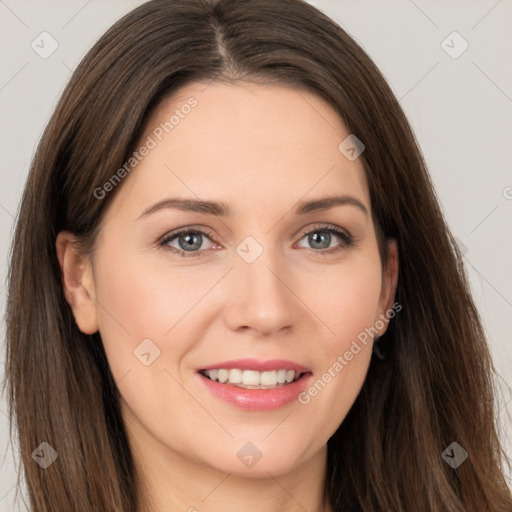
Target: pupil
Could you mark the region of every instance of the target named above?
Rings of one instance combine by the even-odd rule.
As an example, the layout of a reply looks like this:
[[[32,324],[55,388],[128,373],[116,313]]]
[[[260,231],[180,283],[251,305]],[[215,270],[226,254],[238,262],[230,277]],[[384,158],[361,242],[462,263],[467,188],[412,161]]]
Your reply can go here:
[[[201,245],[201,235],[196,233],[197,234],[186,234],[179,237],[180,242],[180,246],[185,250],[195,249],[199,249]],[[186,244],[186,246],[182,245],[182,240],[184,240]]]
[[[310,241],[311,245],[315,248],[325,248],[329,247],[330,243],[330,234],[326,232],[318,232],[311,235],[310,236]],[[314,247],[314,244],[321,243],[319,244],[323,243],[320,241],[319,243],[319,239],[323,239],[324,243],[327,239],[327,243],[328,244],[323,247]],[[317,234],[320,233],[320,235]]]

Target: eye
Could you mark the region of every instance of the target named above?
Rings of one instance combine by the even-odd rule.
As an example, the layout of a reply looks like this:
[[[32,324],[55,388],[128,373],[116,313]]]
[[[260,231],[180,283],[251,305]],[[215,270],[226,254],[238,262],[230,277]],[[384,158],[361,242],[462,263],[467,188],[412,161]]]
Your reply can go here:
[[[339,252],[353,245],[354,241],[351,235],[337,226],[328,225],[317,225],[302,234],[300,241],[306,238],[311,247],[306,249],[315,254],[326,255]],[[195,229],[188,227],[172,233],[164,237],[159,243],[160,247],[165,247],[183,257],[192,257],[201,256],[203,252],[213,249],[213,247],[204,247],[205,240],[213,244],[213,236],[209,233],[200,229]],[[337,238],[342,241],[333,247],[332,243]]]
[[[203,246],[204,238],[212,242],[209,234],[204,231],[197,229],[192,229],[188,228],[171,234],[163,239],[160,243],[161,246],[166,246],[179,253],[182,257],[199,256],[201,251],[202,250],[208,250]],[[173,246],[171,243],[178,244]]]
[[[353,245],[354,241],[352,236],[344,230],[335,226],[329,225],[317,225],[312,229],[304,233],[301,240],[306,239],[315,254],[327,255],[341,251]],[[342,242],[333,246],[331,244],[337,237]]]

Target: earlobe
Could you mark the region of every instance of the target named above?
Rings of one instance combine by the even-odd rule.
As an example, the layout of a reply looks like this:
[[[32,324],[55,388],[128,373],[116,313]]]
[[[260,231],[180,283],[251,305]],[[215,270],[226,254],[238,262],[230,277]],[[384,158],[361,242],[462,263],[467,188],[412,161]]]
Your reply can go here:
[[[63,289],[66,299],[70,305],[76,322],[80,330],[86,334],[93,334],[98,331],[98,324],[94,283],[92,268],[90,260],[77,251],[75,245],[76,238],[71,232],[61,231],[57,237],[56,244],[56,250],[61,272],[62,283]]]

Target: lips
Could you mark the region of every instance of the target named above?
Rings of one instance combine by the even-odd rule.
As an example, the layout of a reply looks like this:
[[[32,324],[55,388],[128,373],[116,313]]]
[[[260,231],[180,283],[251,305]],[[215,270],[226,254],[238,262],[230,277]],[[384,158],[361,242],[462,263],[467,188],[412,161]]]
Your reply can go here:
[[[266,411],[279,408],[293,401],[306,386],[312,374],[308,368],[292,361],[275,359],[264,361],[253,359],[240,359],[221,362],[201,368],[197,372],[202,382],[213,395],[230,404],[247,410]]]
[[[237,360],[233,360],[221,362],[207,366],[202,367],[201,370],[222,369],[231,369],[236,368],[244,370],[252,370],[261,372],[280,369],[291,370],[304,373],[310,371],[309,369],[297,363],[287,360],[277,359],[262,361],[264,360],[248,359],[239,359]]]

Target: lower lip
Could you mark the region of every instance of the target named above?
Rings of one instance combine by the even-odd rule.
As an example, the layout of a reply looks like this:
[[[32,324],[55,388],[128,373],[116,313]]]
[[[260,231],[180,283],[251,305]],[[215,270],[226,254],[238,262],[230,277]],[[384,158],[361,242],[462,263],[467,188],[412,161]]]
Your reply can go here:
[[[223,384],[211,380],[199,373],[197,373],[212,394],[224,401],[237,407],[242,409],[256,411],[269,411],[278,409],[294,401],[297,397],[306,387],[312,375],[311,373],[305,373],[295,382],[271,389],[248,389],[229,384]]]

